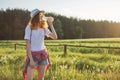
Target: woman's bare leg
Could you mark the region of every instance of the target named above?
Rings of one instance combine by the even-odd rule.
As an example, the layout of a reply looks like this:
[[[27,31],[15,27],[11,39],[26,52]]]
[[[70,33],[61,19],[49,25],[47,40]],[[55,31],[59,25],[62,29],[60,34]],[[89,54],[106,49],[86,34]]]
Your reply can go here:
[[[46,69],[46,65],[41,65],[40,67],[39,65],[38,74],[38,79],[36,80],[44,80],[45,73]]]
[[[27,80],[33,80],[33,78],[34,68],[28,67],[27,70]]]

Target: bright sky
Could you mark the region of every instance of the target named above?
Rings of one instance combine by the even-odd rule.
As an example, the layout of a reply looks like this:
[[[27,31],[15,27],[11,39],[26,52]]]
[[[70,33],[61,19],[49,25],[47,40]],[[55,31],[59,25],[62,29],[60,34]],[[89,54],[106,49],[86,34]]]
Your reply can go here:
[[[5,10],[7,8],[18,8],[27,9],[31,11],[32,9],[36,8],[40,9],[44,9],[47,12],[52,12],[60,14],[67,16],[71,16],[83,19],[87,19],[102,20],[107,20],[112,21],[110,20],[120,22],[120,0],[0,0],[0,9],[4,9]]]

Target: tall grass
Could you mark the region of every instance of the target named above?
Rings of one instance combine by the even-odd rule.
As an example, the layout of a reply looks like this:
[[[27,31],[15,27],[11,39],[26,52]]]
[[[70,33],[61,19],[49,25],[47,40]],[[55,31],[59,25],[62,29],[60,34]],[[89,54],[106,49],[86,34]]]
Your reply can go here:
[[[56,47],[52,46],[47,46],[47,48],[49,52],[51,63],[51,65],[48,70],[45,77],[45,80],[120,80],[120,58],[119,53],[116,53],[115,55],[116,50],[114,49],[110,51],[111,50],[105,49],[97,49],[78,48],[68,47],[66,56],[64,56],[63,51],[63,47],[61,46]],[[22,71],[25,60],[25,59],[26,54],[25,47],[21,46],[23,47],[18,46],[16,51],[15,52],[14,47],[8,47],[10,46],[4,47],[5,46],[0,46],[0,80],[23,80]],[[50,43],[57,44],[69,44],[72,42],[78,45],[81,45],[81,43],[77,40],[78,41],[70,40],[67,41],[65,40],[61,41],[46,41],[47,44],[52,44]],[[104,45],[111,45],[118,46],[119,42],[118,44],[114,43],[111,43],[111,44],[103,42]],[[37,70],[34,74],[34,80],[35,80],[37,75]],[[85,43],[84,41],[84,45],[88,45],[92,43],[87,42]],[[15,42],[13,41],[9,44],[14,44]],[[99,44],[96,40],[95,46],[96,45]],[[20,43],[20,41],[17,42]]]

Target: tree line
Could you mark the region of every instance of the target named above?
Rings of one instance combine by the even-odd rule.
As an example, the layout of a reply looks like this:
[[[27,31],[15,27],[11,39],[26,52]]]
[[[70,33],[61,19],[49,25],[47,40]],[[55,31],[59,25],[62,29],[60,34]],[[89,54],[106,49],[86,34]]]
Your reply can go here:
[[[61,39],[73,39],[90,38],[107,38],[116,37],[120,37],[120,22],[116,22],[104,20],[99,21],[91,20],[92,19],[86,20],[82,19],[73,17],[66,17],[66,16],[54,13],[46,13],[46,16],[50,16],[54,17],[55,21],[54,22],[54,26],[58,35],[58,38]],[[29,10],[19,9],[7,9],[5,10],[1,9],[0,12],[0,40],[23,40],[24,38],[25,28],[28,23],[28,22],[30,18],[30,12]]]

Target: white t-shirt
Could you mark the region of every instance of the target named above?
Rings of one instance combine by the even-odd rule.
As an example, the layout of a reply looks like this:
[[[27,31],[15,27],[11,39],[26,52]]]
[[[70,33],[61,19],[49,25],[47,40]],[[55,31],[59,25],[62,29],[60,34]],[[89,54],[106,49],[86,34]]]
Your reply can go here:
[[[51,33],[49,29],[48,28],[44,29],[40,28],[37,30],[31,30],[30,26],[27,26],[25,30],[25,34],[24,39],[27,39],[31,41],[31,51],[39,51],[45,49],[44,40],[45,34],[46,36],[50,33]]]

